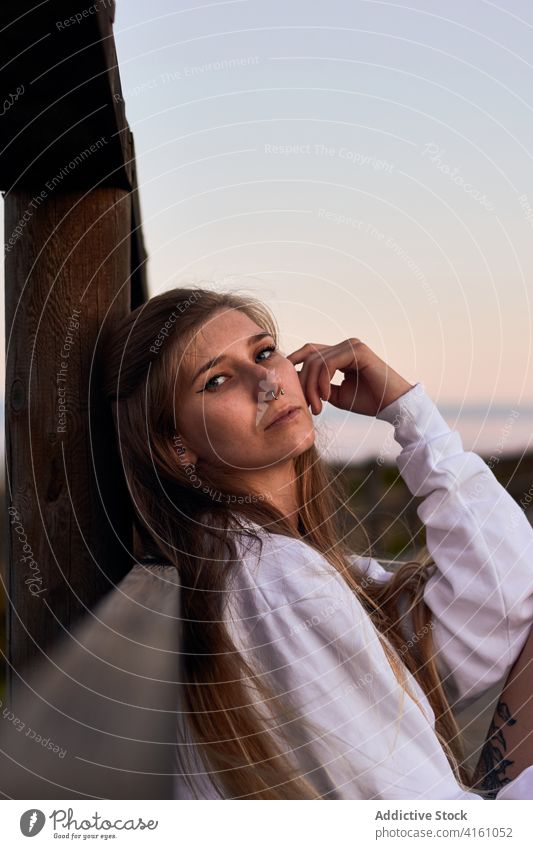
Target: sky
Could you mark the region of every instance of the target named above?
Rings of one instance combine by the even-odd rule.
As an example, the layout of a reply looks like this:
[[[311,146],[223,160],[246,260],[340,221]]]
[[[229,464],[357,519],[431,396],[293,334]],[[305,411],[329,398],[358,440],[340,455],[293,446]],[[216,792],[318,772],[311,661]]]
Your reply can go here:
[[[148,250],[150,295],[190,282],[243,291],[263,299],[272,307],[282,333],[282,349],[294,350],[308,341],[332,345],[348,337],[359,337],[410,383],[422,381],[438,404],[508,416],[512,409],[526,410],[514,432],[520,444],[527,440],[527,411],[533,402],[532,318],[533,232],[533,8],[529,2],[463,2],[346,0],[312,3],[307,0],[233,0],[219,3],[118,0],[114,31],[127,117],[135,138],[144,237]]]

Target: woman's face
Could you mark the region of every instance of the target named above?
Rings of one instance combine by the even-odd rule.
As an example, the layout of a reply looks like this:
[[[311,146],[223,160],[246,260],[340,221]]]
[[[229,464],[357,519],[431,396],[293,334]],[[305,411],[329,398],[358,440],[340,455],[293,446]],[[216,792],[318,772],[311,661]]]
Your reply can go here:
[[[178,391],[176,398],[176,422],[182,445],[186,448],[186,459],[194,464],[244,470],[262,470],[287,462],[310,447],[315,439],[314,423],[303,393],[295,366],[276,348],[274,339],[244,313],[235,309],[224,309],[216,312],[197,330],[179,362]],[[270,426],[274,418],[290,407],[298,407],[298,412],[289,420]],[[221,358],[215,365],[209,365],[215,357]],[[271,388],[278,397],[276,401],[272,399]],[[279,394],[280,385],[284,388],[286,394]]]

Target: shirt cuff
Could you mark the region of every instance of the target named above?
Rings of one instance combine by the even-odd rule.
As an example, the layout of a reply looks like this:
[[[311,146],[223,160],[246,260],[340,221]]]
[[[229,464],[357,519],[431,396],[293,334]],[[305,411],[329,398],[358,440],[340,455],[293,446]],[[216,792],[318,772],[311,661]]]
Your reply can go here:
[[[533,764],[523,770],[515,779],[503,786],[496,796],[496,800],[509,800],[516,799],[529,800],[533,799]]]
[[[403,448],[421,440],[426,441],[449,433],[451,429],[426,391],[425,385],[421,382],[417,382],[412,388],[378,412],[375,418],[391,423],[395,430],[395,439]]]

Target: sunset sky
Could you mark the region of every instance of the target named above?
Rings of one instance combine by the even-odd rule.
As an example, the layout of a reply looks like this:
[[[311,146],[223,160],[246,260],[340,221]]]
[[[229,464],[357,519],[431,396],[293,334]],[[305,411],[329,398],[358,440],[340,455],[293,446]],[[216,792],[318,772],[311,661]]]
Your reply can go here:
[[[514,406],[533,403],[532,310],[533,286],[533,8],[529,2],[465,2],[341,0],[315,4],[299,0],[235,0],[219,3],[117,0],[115,36],[127,116],[134,133],[151,294],[189,282],[233,288],[261,297],[275,309],[287,353],[308,341],[332,344],[348,336],[360,337],[410,382],[422,381],[438,403]]]
[[[441,3],[332,2],[327,4],[242,2],[202,5],[181,13],[170,0],[154,3],[118,3],[115,33],[128,119],[135,135],[152,293],[195,277],[218,280],[246,275],[227,282],[263,297],[274,307],[289,348],[310,340],[330,344],[352,335],[363,339],[408,380],[423,379],[439,397],[452,400],[533,399],[531,308],[533,265],[533,56],[533,11],[528,3],[505,3],[501,12],[493,3],[448,3],[443,17]],[[532,209],[530,218],[519,199],[526,194]]]

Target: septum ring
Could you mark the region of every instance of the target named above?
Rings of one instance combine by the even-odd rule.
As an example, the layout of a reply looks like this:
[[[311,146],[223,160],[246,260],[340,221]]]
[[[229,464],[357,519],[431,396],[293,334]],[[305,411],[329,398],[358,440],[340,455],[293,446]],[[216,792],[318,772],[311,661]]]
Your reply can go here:
[[[274,390],[269,390],[273,400],[277,400],[279,397],[280,396],[275,394]],[[284,395],[285,394],[285,390],[282,388],[281,387],[279,395]]]

